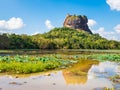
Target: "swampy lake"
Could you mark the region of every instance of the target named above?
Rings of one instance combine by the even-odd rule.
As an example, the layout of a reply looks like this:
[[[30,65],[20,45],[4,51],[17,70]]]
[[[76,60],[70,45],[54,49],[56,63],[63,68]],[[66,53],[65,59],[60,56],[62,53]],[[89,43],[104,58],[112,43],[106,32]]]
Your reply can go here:
[[[20,74],[4,72],[5,73],[1,72],[0,75],[0,90],[120,90],[120,51],[118,50],[17,50],[11,51],[13,50],[10,50],[6,51],[0,51],[0,58],[7,57],[7,60],[11,57],[17,56],[18,58],[18,55],[22,56],[26,56],[31,58],[36,57],[50,57],[55,59],[56,60],[63,60],[68,60],[68,63],[70,60],[70,65],[68,65],[64,67],[66,64],[62,64],[62,66],[59,66],[61,67],[56,69],[56,68],[35,73],[23,74],[20,73]],[[73,63],[71,63],[72,60]],[[66,61],[65,62],[63,63],[66,63]]]

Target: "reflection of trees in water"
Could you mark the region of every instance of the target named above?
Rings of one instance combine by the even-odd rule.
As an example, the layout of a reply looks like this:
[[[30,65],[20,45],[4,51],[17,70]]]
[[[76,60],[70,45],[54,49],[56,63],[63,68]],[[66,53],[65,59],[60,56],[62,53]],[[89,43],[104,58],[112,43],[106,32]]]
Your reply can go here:
[[[87,74],[89,70],[92,66],[92,65],[97,64],[99,64],[99,62],[94,60],[85,60],[81,61],[81,62],[74,65],[70,68],[65,70],[63,70],[63,75],[65,80],[67,84],[85,84],[87,80]]]

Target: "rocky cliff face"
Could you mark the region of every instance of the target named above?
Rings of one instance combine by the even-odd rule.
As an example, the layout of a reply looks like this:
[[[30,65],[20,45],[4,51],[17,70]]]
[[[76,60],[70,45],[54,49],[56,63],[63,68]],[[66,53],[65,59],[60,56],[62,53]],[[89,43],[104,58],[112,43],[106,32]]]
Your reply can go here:
[[[73,15],[69,15],[69,13],[66,17],[65,22],[64,20],[63,26],[66,27],[78,30],[83,30],[91,34],[92,34],[92,33],[87,24],[88,22],[88,20],[86,16],[77,15],[79,16]]]

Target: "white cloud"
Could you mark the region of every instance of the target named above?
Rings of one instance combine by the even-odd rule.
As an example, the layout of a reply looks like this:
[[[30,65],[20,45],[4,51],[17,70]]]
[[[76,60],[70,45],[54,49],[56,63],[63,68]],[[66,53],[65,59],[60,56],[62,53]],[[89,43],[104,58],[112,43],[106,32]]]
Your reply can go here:
[[[117,33],[120,33],[120,24],[119,24],[115,26],[114,29]]]
[[[0,34],[3,33],[8,33],[4,30],[0,30]]]
[[[101,27],[97,30],[92,32],[98,33],[102,36],[104,37],[110,35],[108,34],[113,34],[113,32],[106,32],[104,27]]]
[[[91,28],[97,24],[97,22],[96,21],[92,19],[88,19],[88,25],[90,29],[91,29],[93,33],[97,33],[101,36],[109,40],[116,40],[120,41],[120,34],[119,36],[120,32],[120,24],[116,25],[113,29],[116,31],[106,31],[104,27],[100,27],[96,30],[95,30]]]
[[[120,11],[120,0],[108,0],[106,1],[109,6],[110,6],[111,10],[115,10]]]
[[[91,27],[96,25],[98,23],[96,21],[92,19],[88,19],[88,26]]]
[[[19,29],[25,26],[24,25],[22,18],[21,20],[21,18],[17,18],[13,17],[8,20],[9,21],[4,20],[0,20],[0,30],[14,30]]]
[[[41,34],[39,33],[41,32],[37,31],[32,34],[31,35]]]
[[[116,40],[120,41],[120,35],[117,33],[113,31],[109,32],[110,31],[105,31],[105,28],[103,27],[101,27],[97,30],[92,30],[93,33],[98,33],[99,34],[103,37],[108,39],[109,40]]]
[[[97,30],[93,30],[93,33],[98,33],[102,36],[105,34],[104,27],[101,27]]]
[[[54,27],[51,23],[51,21],[50,20],[46,20],[45,23],[46,27],[49,29],[53,29]]]

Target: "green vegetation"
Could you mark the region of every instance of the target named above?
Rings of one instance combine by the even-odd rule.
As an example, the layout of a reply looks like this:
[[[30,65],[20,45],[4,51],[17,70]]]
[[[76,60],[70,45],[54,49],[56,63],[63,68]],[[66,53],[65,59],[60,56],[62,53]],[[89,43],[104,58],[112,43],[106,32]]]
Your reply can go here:
[[[15,73],[19,74],[23,73],[27,74],[25,73],[32,73],[45,71],[50,70],[60,69],[69,67],[74,64],[76,65],[78,65],[74,63],[81,63],[83,61],[90,60],[107,61],[114,61],[119,62],[120,60],[120,54],[98,54],[82,55],[81,54],[75,55],[70,55],[66,54],[68,55],[63,54],[65,55],[59,54],[51,54],[49,55],[36,56],[34,55],[23,55],[7,56],[0,56],[0,73],[5,73],[3,72],[11,73]]]
[[[17,55],[15,56],[4,56],[2,57],[1,55],[0,60],[0,72],[3,73],[5,72],[10,73],[15,73],[19,74],[23,73],[27,74],[25,73],[32,73],[44,71],[49,70],[53,70],[59,68],[64,68],[68,66],[68,65],[70,66],[72,64],[77,62],[78,61],[68,60],[64,60],[60,57],[56,55],[57,56],[44,56],[40,57],[36,56],[23,56]]]
[[[92,59],[96,59],[100,61],[114,61],[119,62],[120,60],[120,54],[96,54],[92,55],[88,55],[87,58]]]
[[[108,40],[98,35],[100,34],[92,34],[92,35],[86,32],[82,31],[78,31],[73,29],[67,28],[55,28],[47,33],[34,35],[30,36],[26,35],[7,34],[4,34],[0,35],[0,49],[120,49],[120,42],[119,42],[112,40]]]

